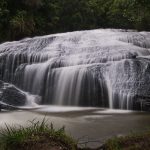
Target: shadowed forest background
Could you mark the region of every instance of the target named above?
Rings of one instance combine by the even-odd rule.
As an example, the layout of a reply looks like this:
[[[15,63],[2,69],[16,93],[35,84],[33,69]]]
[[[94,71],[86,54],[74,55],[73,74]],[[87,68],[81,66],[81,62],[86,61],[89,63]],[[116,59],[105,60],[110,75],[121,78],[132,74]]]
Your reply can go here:
[[[8,41],[13,40],[17,40],[25,37],[41,35],[71,31],[78,30],[92,29],[99,28],[112,28],[133,29],[140,30],[138,31],[145,30],[150,30],[150,0],[0,0],[0,42]]]

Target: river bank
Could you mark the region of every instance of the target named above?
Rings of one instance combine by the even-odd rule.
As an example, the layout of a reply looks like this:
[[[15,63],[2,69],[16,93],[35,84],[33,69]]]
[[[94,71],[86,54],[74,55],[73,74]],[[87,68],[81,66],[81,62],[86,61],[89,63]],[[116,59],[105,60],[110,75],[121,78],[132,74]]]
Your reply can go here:
[[[66,131],[68,135],[70,135],[75,139],[79,141],[78,146],[82,147],[86,146],[94,148],[101,145],[107,140],[112,137],[117,136],[127,135],[134,132],[142,132],[148,130],[150,126],[150,117],[149,113],[141,112],[124,111],[108,110],[96,108],[90,108],[68,107],[46,107],[46,106],[41,108],[30,111],[22,111],[4,112],[0,113],[0,127],[4,127],[6,123],[12,125],[12,124],[25,125],[30,125],[29,120],[37,119],[37,120],[41,121],[45,116],[49,123],[53,123],[55,128],[58,129],[64,126]]]

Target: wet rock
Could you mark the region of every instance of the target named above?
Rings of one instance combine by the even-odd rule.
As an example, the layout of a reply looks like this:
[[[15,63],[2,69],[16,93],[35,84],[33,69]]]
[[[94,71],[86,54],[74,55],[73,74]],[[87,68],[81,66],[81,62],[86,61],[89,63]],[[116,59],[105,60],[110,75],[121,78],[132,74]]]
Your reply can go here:
[[[26,102],[26,95],[15,87],[15,86],[9,84],[3,83],[5,82],[0,81],[0,101],[9,105],[18,106],[24,106]]]

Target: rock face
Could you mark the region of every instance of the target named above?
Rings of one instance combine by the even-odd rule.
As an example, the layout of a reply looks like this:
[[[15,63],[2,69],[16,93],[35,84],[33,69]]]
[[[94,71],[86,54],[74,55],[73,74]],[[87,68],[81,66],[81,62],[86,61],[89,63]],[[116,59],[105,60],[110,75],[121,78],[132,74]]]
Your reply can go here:
[[[0,81],[0,93],[1,91],[0,97],[0,101],[6,104],[16,106],[24,106],[26,103],[26,95],[23,93],[18,89],[12,85],[4,83],[5,82]]]
[[[75,32],[51,35],[40,37],[30,38],[19,41],[5,43],[0,45],[0,80],[11,83],[19,88],[32,94],[41,96],[42,98],[41,104],[68,105],[93,106],[126,109],[149,109],[150,99],[150,32],[141,32],[118,30],[108,30],[99,29],[101,30],[96,30]],[[4,94],[4,96],[7,102],[19,103],[24,104],[18,99],[23,99],[24,102],[23,94],[15,97],[12,101],[6,95],[15,95],[18,90],[9,88]]]

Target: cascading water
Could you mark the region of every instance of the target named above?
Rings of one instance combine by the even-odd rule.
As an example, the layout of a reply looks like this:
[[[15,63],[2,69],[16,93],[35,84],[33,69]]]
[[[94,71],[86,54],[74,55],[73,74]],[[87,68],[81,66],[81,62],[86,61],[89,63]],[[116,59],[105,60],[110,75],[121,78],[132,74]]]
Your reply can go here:
[[[23,91],[28,92],[27,100],[29,105],[30,98],[35,96],[35,100],[41,98],[40,104],[66,105],[83,106],[92,106],[116,108],[127,109],[144,109],[149,107],[150,101],[150,32],[144,32],[128,31],[120,30],[101,29],[97,30],[85,31],[67,33],[50,35],[41,37],[29,38],[18,41],[4,43],[0,45],[0,80],[14,85]],[[3,84],[0,85],[1,93],[4,91]],[[0,101],[4,101],[1,96]]]

